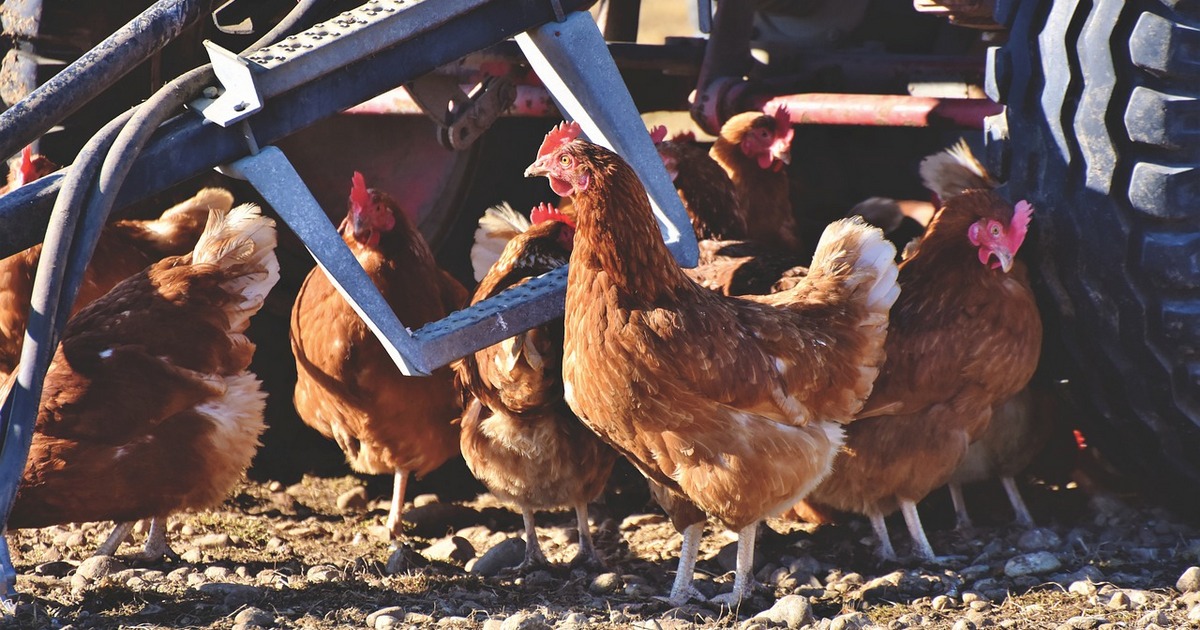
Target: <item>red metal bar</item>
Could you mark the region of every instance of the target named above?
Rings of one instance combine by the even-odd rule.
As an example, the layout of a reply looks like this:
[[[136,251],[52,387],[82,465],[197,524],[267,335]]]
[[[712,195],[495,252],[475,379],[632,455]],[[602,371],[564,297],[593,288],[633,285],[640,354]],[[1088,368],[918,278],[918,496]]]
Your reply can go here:
[[[988,99],[918,97],[903,95],[878,95],[810,93],[778,96],[755,96],[748,99],[752,110],[773,111],[778,105],[787,104],[793,124],[926,127],[945,126],[975,129],[982,129],[984,118],[1001,112],[1004,107]]]
[[[817,125],[900,126],[915,127],[946,126],[982,130],[984,117],[999,113],[1003,107],[987,99],[940,98],[891,95],[831,94],[813,93],[776,96],[757,96],[746,98],[753,110],[772,111],[781,103],[788,106],[794,124]],[[561,116],[546,90],[540,86],[518,85],[516,103],[504,114],[508,116],[553,118]],[[403,88],[398,88],[347,110],[348,114],[393,115],[423,115],[420,109]]]

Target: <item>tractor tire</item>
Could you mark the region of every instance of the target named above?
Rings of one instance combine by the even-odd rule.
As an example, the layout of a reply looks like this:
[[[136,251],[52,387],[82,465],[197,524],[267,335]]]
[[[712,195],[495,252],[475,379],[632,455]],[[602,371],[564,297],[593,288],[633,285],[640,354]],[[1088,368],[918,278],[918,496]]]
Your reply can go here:
[[[988,96],[1006,105],[1006,111],[989,124],[988,159],[1006,180],[1010,199],[1026,199],[1035,205],[1031,249],[1048,340],[1060,347],[1043,358],[1067,379],[1086,416],[1078,420],[1085,436],[1117,468],[1171,506],[1195,516],[1200,510],[1200,339],[1200,3],[1193,0],[999,0],[995,19],[1010,29],[1008,43],[988,52]]]

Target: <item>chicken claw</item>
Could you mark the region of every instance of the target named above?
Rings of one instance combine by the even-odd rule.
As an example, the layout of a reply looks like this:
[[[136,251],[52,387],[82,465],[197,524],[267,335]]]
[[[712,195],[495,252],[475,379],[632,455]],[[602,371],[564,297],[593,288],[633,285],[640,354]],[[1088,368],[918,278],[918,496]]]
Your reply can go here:
[[[156,517],[152,519],[143,551],[131,556],[131,560],[147,563],[156,563],[166,558],[179,563],[181,558],[169,545],[166,536],[167,530],[165,517]]]

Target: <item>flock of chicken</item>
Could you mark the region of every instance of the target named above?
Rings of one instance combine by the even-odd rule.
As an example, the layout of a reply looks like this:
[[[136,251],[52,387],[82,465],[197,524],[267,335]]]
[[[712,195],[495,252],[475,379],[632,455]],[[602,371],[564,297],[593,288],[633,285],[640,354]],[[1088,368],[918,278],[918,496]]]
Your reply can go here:
[[[371,332],[318,267],[307,276],[292,309],[291,338],[298,376],[294,405],[304,421],[338,443],[357,472],[396,475],[388,527],[400,541],[406,480],[433,470],[458,453],[493,494],[520,507],[527,532],[523,570],[546,562],[533,525],[536,509],[575,508],[580,531],[578,563],[601,564],[589,534],[587,505],[600,495],[617,458],[623,455],[647,477],[653,494],[684,538],[671,602],[700,596],[690,587],[700,539],[710,517],[740,535],[734,587],[719,599],[734,604],[753,588],[751,565],[758,522],[780,513],[819,522],[840,511],[867,515],[876,531],[882,558],[896,558],[883,517],[900,509],[919,557],[933,559],[916,507],[929,492],[949,482],[961,522],[969,522],[957,484],[991,476],[1004,479],[1020,521],[1031,522],[1011,477],[1028,460],[1032,395],[1027,388],[1040,354],[1041,324],[1023,264],[1017,259],[1033,209],[1026,203],[1008,204],[963,146],[925,160],[921,174],[940,202],[922,237],[898,253],[882,231],[856,216],[828,225],[807,268],[795,253],[809,235],[799,234],[786,172],[793,129],[787,111],[746,112],[728,121],[709,151],[689,136],[650,131],[701,241],[701,266],[682,270],[667,251],[638,176],[617,154],[582,139],[578,125],[564,122],[547,135],[525,176],[545,176],[562,204],[534,208],[529,220],[508,208],[491,208],[480,221],[472,256],[476,271],[475,303],[570,262],[565,317],[466,356],[428,378],[403,377]],[[121,523],[99,551],[113,554],[136,519],[153,518],[143,557],[170,555],[163,521],[172,512],[217,504],[249,464],[263,429],[264,391],[248,367],[255,346],[243,333],[278,278],[274,223],[251,204],[233,209],[229,193],[207,188],[154,221],[117,221],[104,232],[73,315],[47,377],[29,460],[8,525],[15,528],[100,519]],[[340,235],[404,324],[415,328],[465,306],[469,292],[440,267],[406,210],[355,173]],[[38,254],[36,247],[0,262],[0,370],[0,397],[12,387]],[[110,479],[110,492],[81,494],[77,478]],[[41,175],[28,154],[17,178]],[[886,223],[900,210],[884,202]]]

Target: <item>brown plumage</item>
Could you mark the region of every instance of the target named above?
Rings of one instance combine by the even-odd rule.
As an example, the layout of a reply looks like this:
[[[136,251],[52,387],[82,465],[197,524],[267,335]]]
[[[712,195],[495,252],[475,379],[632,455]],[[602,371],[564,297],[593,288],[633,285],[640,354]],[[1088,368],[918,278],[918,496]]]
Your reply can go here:
[[[226,213],[215,209],[193,253],[163,259],[124,281],[80,311],[69,323],[47,374],[28,462],[8,523],[10,527],[37,527],[79,521],[155,519],[145,554],[152,561],[167,553],[163,518],[179,510],[205,508],[220,502],[240,477],[259,446],[265,400],[260,381],[248,369],[255,347],[243,333],[278,278],[274,224],[250,204]],[[111,554],[129,532],[126,524],[103,546]]]
[[[800,245],[797,223],[792,209],[790,183],[785,166],[790,163],[790,148],[793,131],[785,108],[773,115],[756,112],[745,112],[732,117],[722,127],[710,151],[710,155],[726,172],[734,187],[739,210],[744,216],[747,231],[742,235],[730,235],[725,238],[742,238],[789,251],[795,251]]]
[[[699,242],[699,262],[697,267],[685,270],[686,274],[700,285],[728,296],[753,295],[764,295],[790,289],[801,281],[807,274],[807,267],[800,265],[800,255],[768,247],[749,241],[728,241],[704,240]]]
[[[973,441],[961,463],[948,482],[959,528],[971,527],[971,522],[962,491],[962,484],[998,478],[1005,490],[1020,526],[1033,527],[1034,521],[1016,485],[1015,475],[1025,468],[1049,440],[1054,416],[1054,394],[1040,389],[1036,397],[1030,390],[1032,383],[1014,397],[998,403],[986,430]],[[967,190],[994,189],[998,184],[975,157],[966,143],[961,140],[952,147],[922,160],[918,169],[923,183],[938,199],[949,200]],[[906,218],[909,225],[919,224],[922,231],[932,218],[933,210],[926,210],[928,203],[872,198],[863,202],[852,211],[862,215],[868,222],[881,227],[890,221],[897,225]],[[911,255],[920,241],[920,231],[895,234],[908,239],[904,257]],[[1015,261],[1011,274],[1022,283],[1028,285],[1027,270],[1020,261]]]
[[[526,527],[526,553],[520,571],[545,563],[534,525],[534,511],[542,509],[575,508],[581,544],[575,561],[595,566],[600,564],[591,540],[586,506],[602,492],[618,454],[583,425],[564,402],[561,375],[563,324],[558,319],[471,354],[453,364],[461,384],[477,400],[462,418],[461,450],[469,469],[493,494],[520,507]],[[497,262],[476,289],[473,303],[493,296],[507,288],[567,264],[575,228],[563,220],[544,219],[510,241]],[[534,211],[536,221],[539,212],[554,214],[547,205]]]
[[[1038,360],[1041,338],[1040,316],[1023,272],[1009,273],[1032,209],[1022,201],[1015,209],[993,192],[976,190],[951,198],[936,216],[913,254],[900,265],[901,296],[892,309],[886,348],[887,360],[860,419],[847,429],[846,450],[838,456],[833,473],[809,495],[808,501],[818,506],[868,515],[881,540],[880,555],[895,558],[882,518],[899,508],[903,511],[918,554],[929,560],[934,557],[917,515],[916,502],[948,481],[967,451],[968,445],[984,433],[995,405],[1015,395],[1028,383]]]
[[[118,283],[164,257],[182,254],[191,250],[204,228],[210,211],[229,212],[234,199],[227,190],[206,187],[187,200],[165,211],[160,218],[153,220],[121,220],[108,225],[102,232],[73,307],[73,313],[105,294]],[[0,261],[0,376],[11,372],[19,360],[32,294],[34,277],[42,248],[39,244]]]
[[[1053,420],[1060,410],[1055,393],[1046,386],[1032,382],[1017,394],[994,407],[992,417],[986,430],[970,447],[948,483],[956,512],[958,527],[965,528],[972,524],[961,489],[962,485],[986,480],[999,479],[1013,508],[1016,523],[1025,527],[1033,527],[1035,522],[1017,487],[1016,476],[1029,466],[1050,440],[1054,426]]]
[[[739,531],[738,568],[733,592],[720,599],[731,604],[747,594],[757,522],[785,508],[821,480],[841,443],[841,424],[851,421],[870,392],[882,355],[888,309],[896,296],[894,250],[878,230],[853,221],[840,221],[825,232],[808,279],[789,292],[749,300],[723,297],[692,282],[679,268],[662,241],[643,188],[628,165],[611,151],[578,139],[578,126],[571,124],[552,131],[526,175],[546,175],[557,194],[574,196],[578,226],[568,279],[563,374],[567,402],[585,424],[631,460],[648,477],[685,498],[730,529]],[[687,599],[695,554],[683,554],[671,600]],[[687,538],[693,542],[702,528],[692,527]]]
[[[746,212],[740,205],[736,190],[728,174],[690,134],[678,134],[669,140],[665,139],[666,127],[659,126],[651,131],[652,139],[656,139],[656,148],[687,212],[697,239],[743,239],[748,235]]]
[[[371,474],[394,474],[396,482],[387,525],[396,539],[402,532],[401,514],[408,474],[425,475],[458,453],[458,428],[454,423],[461,411],[450,368],[439,369],[430,377],[405,377],[364,322],[318,266],[309,273],[298,293],[291,317],[291,345],[297,363],[298,379],[295,391],[295,408],[304,422],[339,444],[354,471]],[[339,229],[345,242],[403,324],[414,329],[460,308],[468,296],[465,288],[435,264],[433,253],[413,222],[388,195],[368,188],[356,172],[347,214]]]

